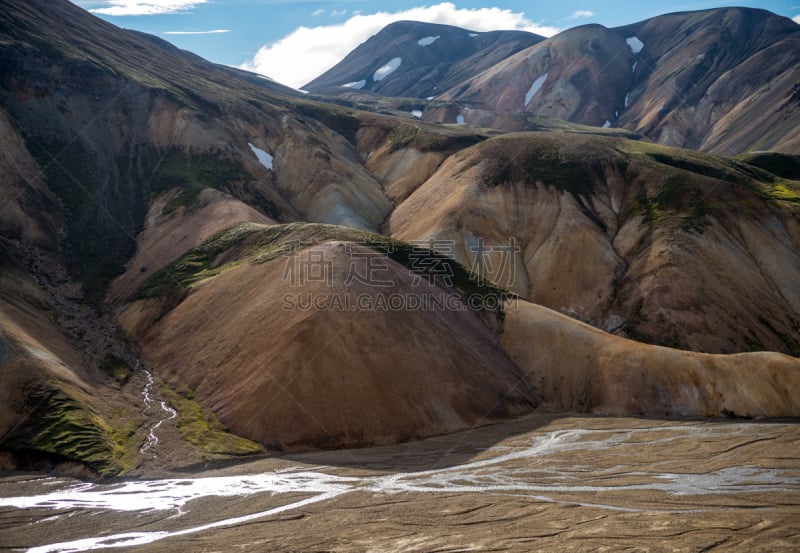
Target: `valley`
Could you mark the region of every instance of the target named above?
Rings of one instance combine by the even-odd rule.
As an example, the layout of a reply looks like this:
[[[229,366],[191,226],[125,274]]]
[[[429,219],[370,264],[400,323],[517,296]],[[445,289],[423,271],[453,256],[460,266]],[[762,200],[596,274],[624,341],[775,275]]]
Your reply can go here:
[[[724,8],[661,15],[620,27],[581,25],[546,38],[522,30],[481,32],[440,24],[401,20],[385,27],[299,91],[243,70],[212,63],[152,35],[119,28],[66,0],[0,0],[0,465],[0,549],[44,552],[129,547],[144,551],[342,551],[565,550],[792,551],[800,535],[800,153],[800,24],[762,9]]]
[[[191,479],[181,472],[106,484],[85,483],[62,477],[4,476],[0,501],[0,529],[6,545],[38,552],[135,547],[137,551],[211,550],[255,547],[278,551],[408,551],[448,549],[545,551],[560,548],[578,551],[606,548],[645,547],[655,549],[741,551],[764,548],[789,552],[796,544],[800,490],[798,425],[788,422],[689,421],[575,416],[530,415],[514,421],[399,446],[294,455],[280,455],[227,467],[193,469]]]

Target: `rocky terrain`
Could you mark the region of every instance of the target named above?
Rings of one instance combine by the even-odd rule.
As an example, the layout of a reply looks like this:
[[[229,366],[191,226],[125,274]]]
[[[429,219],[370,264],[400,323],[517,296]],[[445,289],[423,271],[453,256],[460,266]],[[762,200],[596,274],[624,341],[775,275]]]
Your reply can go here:
[[[407,21],[390,24],[358,47],[333,68],[301,88],[311,92],[336,92],[336,87],[375,92],[382,95],[415,98],[425,98],[438,96],[469,77],[492,66],[510,56],[543,40],[541,36],[521,31],[500,31],[476,33],[453,26]]]
[[[0,154],[0,362],[0,459],[2,467],[61,467],[109,475],[204,462],[222,456],[396,443],[482,426],[540,409],[659,416],[797,416],[800,301],[800,187],[791,102],[777,112],[748,111],[746,136],[772,152],[747,151],[757,143],[736,142],[734,159],[661,145],[656,127],[600,128],[595,118],[621,89],[605,87],[610,97],[580,100],[568,121],[528,114],[506,114],[522,133],[465,125],[439,125],[409,113],[399,100],[375,95],[390,92],[391,74],[350,99],[306,96],[251,74],[217,66],[153,37],[113,27],[65,1],[0,2],[0,127],[4,139]],[[564,56],[589,44],[620,49],[620,65],[669,49],[656,40],[656,29],[670,21],[688,21],[689,38],[720,18],[754,17],[753,47],[731,55],[731,67],[775,47],[776,71],[793,56],[794,24],[758,11],[719,10],[653,20],[628,29],[579,28],[550,39],[503,33],[472,37],[457,29],[398,24],[387,31],[425,52],[444,79],[462,79],[456,68],[474,56],[505,57],[494,70],[548,47]],[[796,71],[787,66],[779,76],[761,74],[758,88],[788,84]],[[477,47],[458,60],[439,47],[471,40]],[[625,40],[630,32],[646,43],[637,55]],[[683,141],[681,145],[719,151],[722,146]],[[481,110],[488,124],[498,106]],[[538,93],[549,94],[549,76]]]
[[[797,424],[726,421],[718,422],[532,415],[509,422],[396,446],[299,454],[284,454],[237,464],[106,485],[20,474],[0,477],[0,528],[7,544],[20,549],[44,551],[134,546],[136,551],[157,552],[250,549],[352,552],[441,550],[576,551],[640,549],[702,551],[795,551],[800,493],[797,477],[798,431]]]
[[[588,25],[570,29],[485,65],[473,63],[462,69],[457,60],[446,67],[459,78],[437,78],[444,71],[439,64],[433,68],[409,54],[426,50],[411,43],[414,37],[435,33],[421,23],[387,27],[310,85],[313,92],[319,82],[344,84],[375,69],[372,65],[405,58],[399,68],[376,83],[367,79],[364,89],[383,95],[419,98],[413,106],[406,97],[395,106],[415,110],[426,122],[463,123],[512,131],[534,129],[537,123],[530,115],[551,117],[582,124],[620,128],[639,133],[660,144],[696,149],[730,156],[753,150],[769,150],[795,154],[800,150],[800,74],[800,26],[789,19],[759,9],[723,8],[711,10],[668,14],[618,28]],[[408,86],[412,73],[416,84],[436,80],[439,88]],[[338,91],[337,96],[362,101],[363,95]],[[457,36],[471,36],[468,30],[452,31]]]
[[[753,348],[797,354],[796,321],[800,319],[800,258],[797,253],[800,239],[796,203],[773,200],[782,197],[781,178],[760,172],[756,167],[718,157],[615,138],[551,132],[497,136],[452,156],[424,183],[393,211],[386,224],[387,233],[404,240],[431,240],[449,243],[453,257],[471,268],[488,253],[478,250],[479,239],[488,247],[506,244],[513,237],[516,252],[487,252],[497,258],[491,278],[525,298],[605,329],[644,341],[715,353],[732,353]],[[502,256],[510,257],[507,270],[499,270]]]

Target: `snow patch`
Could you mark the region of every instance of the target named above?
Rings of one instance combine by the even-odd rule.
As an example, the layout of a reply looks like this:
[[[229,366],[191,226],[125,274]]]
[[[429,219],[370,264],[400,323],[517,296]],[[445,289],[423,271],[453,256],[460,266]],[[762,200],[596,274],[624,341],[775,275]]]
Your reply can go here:
[[[537,78],[532,84],[525,96],[525,107],[529,104],[534,95],[539,91],[545,82],[548,76],[548,73],[547,73]]]
[[[353,82],[341,85],[345,87],[361,90],[366,84],[366,80],[362,80],[354,82]]]
[[[260,164],[261,164],[269,170],[272,171],[273,169],[273,163],[274,157],[263,150],[257,147],[250,143],[247,144],[256,156]]]
[[[612,123],[608,120],[606,120],[604,124],[603,123],[602,128],[611,128]]]
[[[373,79],[375,82],[380,81],[388,76],[395,71],[401,64],[402,60],[399,56],[391,60],[387,63],[374,72]]]
[[[426,98],[426,100],[430,100],[429,101],[434,99],[436,97],[434,96],[430,96]]]
[[[638,60],[634,62],[632,66],[632,73],[635,73],[637,65],[638,65]]]
[[[414,117],[418,118],[421,118],[423,112],[420,110],[413,110],[410,112]]]
[[[626,38],[626,42],[629,46],[633,54],[639,54],[644,47],[644,43],[639,39],[635,36]]]
[[[421,46],[428,46],[432,44],[441,37],[438,35],[436,36],[429,36],[421,39],[417,41],[417,44]]]
[[[479,33],[469,33],[469,36],[473,38],[477,37],[478,35],[479,37]]]
[[[462,125],[466,124],[465,123],[465,120],[463,115],[459,114],[456,120],[457,124]]]
[[[631,93],[627,92],[624,101],[624,107],[627,108],[629,104],[630,94]]]
[[[305,95],[305,94],[309,94],[309,91],[301,89],[295,89],[299,92]]]

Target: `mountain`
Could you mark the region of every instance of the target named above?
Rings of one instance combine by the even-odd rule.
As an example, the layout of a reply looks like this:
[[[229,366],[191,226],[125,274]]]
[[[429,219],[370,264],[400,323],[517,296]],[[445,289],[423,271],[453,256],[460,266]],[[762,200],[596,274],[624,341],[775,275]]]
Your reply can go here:
[[[591,26],[574,28],[517,54],[444,94],[444,98],[471,104],[487,105],[496,110],[524,111],[599,126],[606,123],[636,131],[661,144],[705,150],[729,155],[752,150],[800,151],[800,104],[794,92],[800,78],[800,25],[763,10],[732,8],[666,15],[618,29]]]
[[[477,72],[484,70],[513,54],[540,42],[544,37],[521,31],[498,31],[478,33],[452,26],[408,21],[391,23],[358,47],[335,66],[302,88],[311,92],[324,92],[339,86],[391,96],[424,98],[438,95]]]
[[[451,243],[454,258],[473,268],[481,256],[477,244],[502,245],[515,238],[514,271],[495,272],[493,279],[527,299],[571,315],[595,326],[652,343],[715,353],[731,353],[751,348],[799,353],[800,347],[795,337],[800,313],[800,236],[797,224],[798,182],[786,180],[749,165],[714,156],[619,138],[552,131],[501,135],[451,156],[440,169],[392,212],[385,231],[402,240],[430,240]]]
[[[144,283],[135,300],[121,315],[122,326],[142,345],[147,365],[157,366],[162,374],[189,386],[236,434],[285,450],[382,444],[446,433],[529,411],[539,399],[521,376],[480,314],[494,322],[494,312],[461,310],[467,303],[462,290],[428,281],[409,269],[410,249],[383,237],[333,225],[296,224],[273,226],[246,224],[232,227]],[[380,307],[410,297],[441,302],[454,307],[438,311],[408,306],[395,310]],[[380,285],[367,278],[367,259],[381,260]],[[314,267],[313,259],[321,259],[319,278],[303,268]],[[469,282],[464,270],[454,265],[453,276]],[[363,269],[354,266],[354,259],[364,259]]]
[[[434,94],[428,89],[390,86],[390,78],[365,88],[379,94],[433,99],[413,106],[426,121],[452,123],[459,122],[509,131],[532,130],[529,115],[550,117],[587,125],[625,128],[661,144],[701,150],[730,156],[753,150],[770,150],[793,154],[800,151],[800,53],[800,25],[764,10],[743,8],[722,8],[710,10],[669,14],[619,28],[588,25],[573,28],[503,57],[494,56],[486,67],[478,63],[466,64],[458,79],[442,81]],[[391,57],[402,57],[394,41],[394,32],[390,26],[353,52],[326,74],[341,84],[370,73]],[[421,83],[436,78],[434,71],[424,74],[420,63],[413,80]],[[414,33],[402,43],[410,50]],[[336,92],[345,97],[354,93]]]
[[[376,175],[390,176],[395,159],[378,155],[365,167],[366,153],[403,140],[393,133],[395,119],[308,101],[299,94],[251,74],[216,66],[155,38],[109,25],[66,1],[21,3],[4,1],[0,3],[2,86],[0,90],[0,117],[4,138],[0,161],[4,175],[0,211],[4,278],[2,292],[2,396],[10,399],[0,418],[2,447],[20,462],[56,463],[77,458],[103,474],[128,471],[144,458],[137,449],[147,436],[148,421],[161,415],[157,408],[141,408],[142,387],[149,382],[142,359],[159,357],[121,332],[117,318],[129,312],[143,281],[217,233],[240,223],[271,224],[303,220],[376,230],[393,206]],[[511,392],[512,364],[500,349],[476,366],[439,367],[448,374],[425,373],[437,382],[469,381],[469,370],[496,371],[496,388],[454,390],[452,401],[431,406],[404,421],[388,411],[358,437],[345,433],[324,443],[329,446],[403,439],[490,422],[486,409]],[[210,398],[198,399],[182,380],[166,382],[167,369],[152,367],[157,381],[152,393],[168,399],[179,413],[178,431],[173,436],[187,462],[214,454],[254,452],[262,447],[225,434],[226,427],[253,415],[242,409],[221,422]],[[447,155],[480,139],[468,130],[455,130],[425,134],[425,151],[412,156],[431,172]],[[309,447],[322,441],[299,428],[295,436],[258,434],[265,442]],[[425,349],[449,344],[420,344],[415,367],[422,367]],[[365,418],[363,410],[342,419],[345,428]],[[496,341],[489,330],[474,329],[471,338]],[[517,397],[520,408],[536,404],[534,394]],[[337,374],[330,374],[312,387],[320,393]],[[396,361],[387,354],[373,361],[389,368]],[[198,344],[191,338],[182,345],[197,351]],[[332,397],[328,405],[339,405],[343,398]],[[426,179],[425,168],[415,178]],[[504,412],[498,403],[495,418]]]
[[[800,376],[795,358],[761,352],[743,353],[735,355],[712,355],[641,344],[611,335],[535,304],[520,302],[512,309],[506,308],[507,316],[502,339],[502,345],[549,408],[558,411],[599,413],[617,416],[631,414],[656,417],[669,416],[759,416],[768,404],[772,416],[796,416],[800,403],[795,392],[800,384]]]
[[[0,1],[0,174],[0,466],[66,469],[112,475],[264,452],[387,444],[478,426],[538,409],[640,414],[775,416],[797,415],[800,258],[798,155],[754,151],[732,159],[649,143],[636,133],[529,115],[521,123],[537,132],[507,133],[464,125],[438,125],[410,115],[397,101],[355,89],[360,98],[322,102],[245,72],[219,67],[155,38],[106,24],[65,0]],[[442,29],[434,42],[412,32],[415,48],[432,48],[454,30]]]

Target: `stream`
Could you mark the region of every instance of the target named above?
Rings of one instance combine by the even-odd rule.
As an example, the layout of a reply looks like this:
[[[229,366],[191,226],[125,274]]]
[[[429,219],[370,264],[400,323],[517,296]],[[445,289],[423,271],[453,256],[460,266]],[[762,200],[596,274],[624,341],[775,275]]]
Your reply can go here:
[[[782,504],[800,504],[799,425],[768,423],[688,423],[627,426],[624,419],[591,419],[593,428],[545,428],[507,438],[492,446],[474,448],[473,460],[418,470],[364,470],[364,461],[406,459],[410,456],[444,459],[456,449],[422,451],[413,444],[347,452],[305,454],[302,464],[290,459],[271,460],[270,470],[252,473],[208,475],[200,477],[139,480],[108,484],[87,483],[63,478],[39,478],[9,487],[26,493],[8,494],[9,486],[0,487],[0,511],[14,510],[40,513],[37,529],[43,529],[63,516],[129,513],[136,516],[113,516],[113,528],[57,542],[44,530],[28,552],[66,552],[137,546],[198,534],[211,535],[216,531],[293,511],[306,512],[313,504],[322,505],[348,500],[367,510],[388,498],[400,496],[422,502],[455,501],[470,503],[511,498],[537,508],[549,504],[607,512],[689,517],[770,508],[770,503],[756,498],[773,497]],[[210,518],[206,509],[193,510],[198,503],[226,505],[235,497],[238,512]],[[783,459],[788,452],[790,461],[765,462],[764,451],[771,439]],[[337,465],[313,464],[314,460],[342,459]],[[152,447],[159,422],[151,429]],[[454,442],[461,449],[466,441]]]
[[[145,453],[157,445],[159,441],[156,432],[163,423],[176,417],[178,413],[163,400],[159,402],[160,410],[168,416],[157,421],[149,430],[146,438],[139,450],[140,453]],[[154,383],[154,377],[151,371],[145,369],[147,381],[143,389],[143,407],[145,411],[151,408],[154,401],[151,394]],[[135,370],[139,369],[139,362],[137,361]]]

